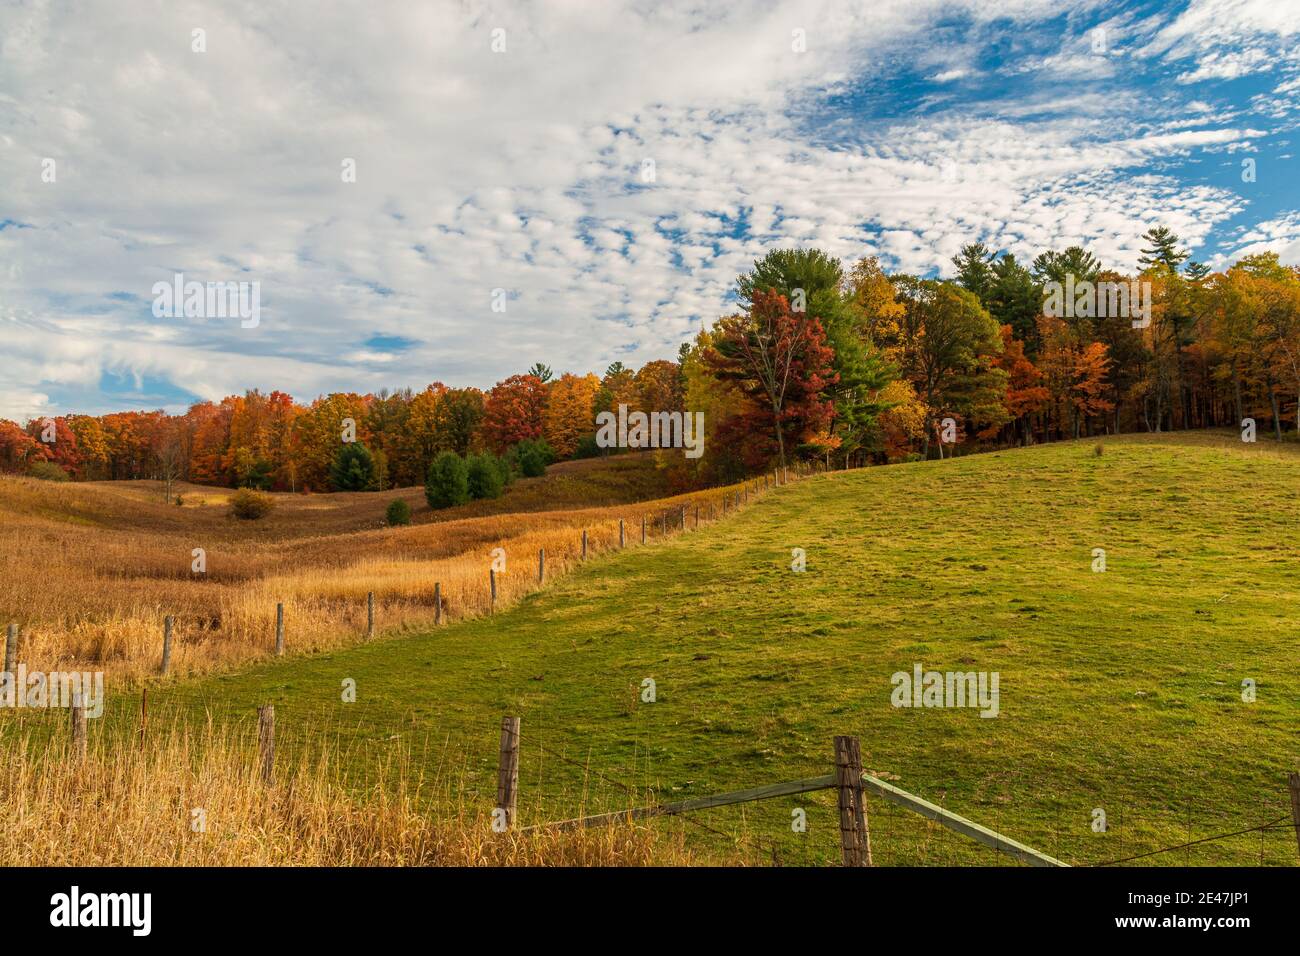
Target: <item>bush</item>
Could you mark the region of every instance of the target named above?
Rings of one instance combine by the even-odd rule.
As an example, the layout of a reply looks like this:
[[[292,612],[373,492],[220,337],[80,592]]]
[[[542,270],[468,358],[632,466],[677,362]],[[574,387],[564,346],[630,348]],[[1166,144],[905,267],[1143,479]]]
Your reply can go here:
[[[515,446],[512,453],[520,473],[526,477],[537,477],[543,475],[547,466],[555,460],[554,452],[549,444],[543,438],[522,441]]]
[[[585,459],[597,457],[603,452],[597,443],[596,436],[593,434],[581,436],[578,440],[575,450],[572,457],[575,459]]]
[[[252,489],[245,488],[237,490],[231,497],[230,502],[231,513],[234,517],[245,520],[256,520],[262,518],[274,508],[275,501],[272,495]]]
[[[390,503],[386,511],[386,521],[389,526],[398,526],[409,525],[411,522],[411,510],[408,504],[402,499],[396,499]]]
[[[42,480],[66,482],[70,480],[69,476],[59,465],[49,461],[39,461],[31,464],[28,469],[28,476]]]
[[[508,459],[504,456],[492,456],[493,462],[500,476],[502,491],[510,487],[514,480],[514,473]]]
[[[330,483],[336,491],[361,491],[370,489],[375,478],[375,464],[373,456],[363,443],[351,442],[342,445],[336,454],[329,471]]]
[[[467,486],[470,499],[494,499],[501,495],[504,485],[497,457],[489,453],[472,455],[467,462]]]
[[[430,465],[426,478],[425,486],[426,498],[431,508],[440,509],[465,503],[469,500],[468,479],[468,468],[466,462],[454,453],[449,451],[444,451],[438,455]]]

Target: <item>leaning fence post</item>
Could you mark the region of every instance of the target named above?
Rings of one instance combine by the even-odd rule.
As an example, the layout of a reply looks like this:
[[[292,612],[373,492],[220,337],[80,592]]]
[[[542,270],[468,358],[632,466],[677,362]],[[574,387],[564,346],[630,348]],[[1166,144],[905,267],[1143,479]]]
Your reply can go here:
[[[1293,772],[1289,776],[1288,781],[1293,819],[1298,853],[1300,853],[1300,773]]]
[[[276,620],[276,629],[275,652],[276,656],[282,656],[284,651],[284,607],[283,603],[277,603]]]
[[[272,784],[274,763],[275,743],[275,710],[273,704],[257,706],[258,720],[258,740],[260,775],[263,783],[268,785]]]
[[[872,864],[869,835],[863,801],[862,769],[859,739],[852,736],[836,736],[834,740],[836,785],[839,793],[840,833],[843,865],[854,867]]]
[[[6,637],[5,650],[4,671],[8,673],[14,673],[16,664],[18,629],[18,624],[12,623],[8,625]]]
[[[544,583],[545,566],[545,554],[544,549],[539,549],[538,556],[538,584],[540,585]]]
[[[87,749],[87,726],[83,692],[79,690],[73,693],[70,711],[71,719],[71,745],[74,757],[79,760],[85,760]]]
[[[435,625],[440,625],[442,617],[442,603],[440,589],[440,583],[436,582],[434,590],[435,616]]]
[[[581,554],[582,560],[585,560],[587,556],[588,542],[588,532],[584,529],[582,533],[581,550]]]
[[[369,591],[367,599],[367,638],[373,637],[374,633],[374,591]]]
[[[499,824],[502,831],[511,829],[516,824],[517,794],[520,730],[520,717],[502,717],[499,756],[497,808],[502,817]]]
[[[171,656],[173,628],[173,616],[166,616],[164,620],[164,636],[161,667],[161,674],[166,675],[169,671]]]

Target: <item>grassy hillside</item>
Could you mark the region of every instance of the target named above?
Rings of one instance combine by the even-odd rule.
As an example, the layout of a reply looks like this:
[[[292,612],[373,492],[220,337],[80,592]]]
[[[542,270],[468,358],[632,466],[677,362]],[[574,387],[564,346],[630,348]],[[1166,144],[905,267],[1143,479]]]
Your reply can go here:
[[[911,791],[1073,863],[1102,862],[1249,827],[1287,815],[1285,772],[1300,765],[1297,541],[1300,458],[1295,451],[1201,435],[1110,438],[1099,457],[1091,441],[824,476],[778,489],[734,517],[651,548],[604,557],[510,611],[431,632],[151,691],[150,705],[247,720],[256,704],[274,701],[285,747],[333,735],[358,782],[383,774],[387,755],[413,749],[417,771],[445,785],[440,799],[481,808],[493,802],[497,731],[502,713],[522,716],[521,810],[528,823],[641,802],[717,792],[828,772],[832,734],[858,733],[868,769]],[[706,846],[738,841],[753,862],[817,862],[835,859],[836,821],[831,793],[709,811],[690,820],[660,821]],[[999,672],[1001,714],[985,720],[974,710],[893,708],[891,676],[918,663],[927,669]],[[877,863],[1002,862],[989,851],[873,800],[869,807]],[[1149,863],[1293,863],[1292,832],[1275,828],[1149,858]],[[807,809],[808,833],[791,833],[791,812]],[[790,571],[792,547],[807,551],[807,572]],[[356,680],[357,703],[339,703],[341,683]],[[657,682],[656,703],[638,699],[645,677]],[[1093,548],[1107,550],[1107,572],[1092,572]],[[1257,682],[1257,702],[1242,702],[1242,680]],[[1106,811],[1109,832],[1092,832],[1094,810]]]

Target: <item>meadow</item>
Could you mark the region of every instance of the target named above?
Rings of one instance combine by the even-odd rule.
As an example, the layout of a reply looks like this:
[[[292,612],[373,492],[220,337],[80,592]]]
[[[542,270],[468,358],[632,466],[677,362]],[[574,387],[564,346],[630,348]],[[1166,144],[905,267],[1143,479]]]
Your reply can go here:
[[[639,544],[642,517],[647,521],[647,539],[663,536],[662,516],[668,512],[719,513],[730,488],[672,496],[652,453],[555,464],[544,477],[518,480],[501,498],[433,511],[418,486],[379,493],[275,496],[277,505],[265,519],[241,522],[228,514],[229,489],[180,484],[181,506],[164,503],[157,482],[56,483],[11,476],[0,478],[0,615],[21,627],[21,656],[30,668],[51,670],[92,664],[118,683],[149,677],[159,666],[164,617],[175,617],[173,669],[179,676],[238,666],[264,657],[274,646],[276,604],[285,605],[287,649],[295,654],[353,643],[365,636],[368,592],[375,592],[377,628],[400,633],[431,626],[435,619],[434,584],[440,584],[444,621],[491,612],[488,572],[494,548],[503,547],[513,559],[497,575],[499,609],[537,587],[537,552],[545,549],[547,578],[562,576],[580,559],[582,531],[587,530],[590,555],[617,546],[620,518],[629,544]],[[411,505],[412,525],[386,528],[383,510],[397,497]],[[194,571],[195,548],[203,549],[204,570]]]
[[[500,716],[521,716],[520,815],[525,824],[829,773],[832,735],[859,735],[868,772],[1075,865],[1104,863],[1290,865],[1297,861],[1285,780],[1300,764],[1295,612],[1300,449],[1293,446],[1245,445],[1227,432],[1117,437],[814,476],[755,497],[748,508],[650,547],[608,552],[493,615],[472,616],[436,630],[414,627],[349,647],[271,660],[193,680],[154,680],[148,685],[148,723],[249,733],[257,704],[275,703],[284,767],[292,768],[326,745],[339,799],[370,800],[375,792],[404,793],[421,819],[483,820],[493,805]],[[830,864],[839,853],[832,791],[708,811],[631,828],[664,842],[667,854],[758,864]],[[876,864],[1003,864],[1005,858],[913,815],[868,800]],[[999,673],[1000,715],[985,720],[976,709],[893,707],[891,675],[923,668]],[[118,694],[91,733],[97,746],[128,743],[140,735],[141,698],[136,689]],[[7,737],[61,732],[66,714],[11,713]],[[790,569],[794,548],[806,551],[807,571]],[[340,687],[355,682],[356,702],[343,702]],[[807,832],[790,827],[800,809],[807,814]],[[1106,571],[1094,570],[1098,547],[1106,551]],[[642,697],[647,678],[656,685],[653,703]]]

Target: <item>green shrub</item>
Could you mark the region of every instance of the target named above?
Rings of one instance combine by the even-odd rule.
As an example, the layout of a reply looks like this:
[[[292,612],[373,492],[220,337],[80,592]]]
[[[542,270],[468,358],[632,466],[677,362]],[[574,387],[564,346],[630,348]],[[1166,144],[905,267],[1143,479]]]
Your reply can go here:
[[[595,434],[582,435],[578,440],[572,457],[575,459],[584,459],[598,457],[603,450],[598,446]]]
[[[493,462],[500,476],[501,486],[503,490],[509,488],[514,480],[514,473],[510,463],[506,456],[492,456]]]
[[[372,454],[361,442],[349,442],[342,445],[336,454],[329,470],[330,483],[336,491],[360,491],[370,489],[375,480],[375,463]]]
[[[537,477],[543,475],[547,466],[555,460],[555,454],[550,445],[543,438],[521,441],[511,451],[519,472],[526,477]]]
[[[231,513],[234,517],[245,520],[256,520],[262,518],[272,510],[275,505],[274,497],[267,493],[245,488],[237,490],[231,497],[230,502]]]
[[[444,451],[438,455],[430,465],[426,478],[425,486],[426,498],[431,508],[440,509],[465,503],[469,500],[468,479],[468,468],[466,462],[454,453],[449,451]]]
[[[28,469],[28,476],[42,480],[65,482],[71,480],[63,468],[53,462],[47,461],[32,462]]]
[[[493,499],[500,496],[504,487],[496,457],[488,452],[471,456],[467,463],[467,489],[471,499]]]
[[[411,510],[408,504],[402,499],[396,499],[391,502],[386,511],[386,521],[389,526],[398,526],[409,525],[411,522]]]

